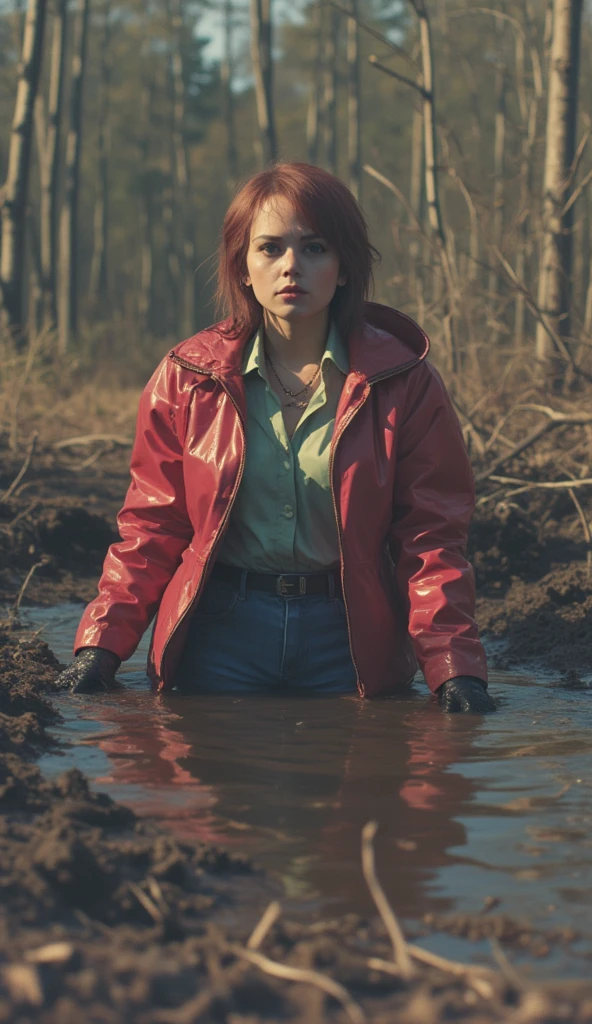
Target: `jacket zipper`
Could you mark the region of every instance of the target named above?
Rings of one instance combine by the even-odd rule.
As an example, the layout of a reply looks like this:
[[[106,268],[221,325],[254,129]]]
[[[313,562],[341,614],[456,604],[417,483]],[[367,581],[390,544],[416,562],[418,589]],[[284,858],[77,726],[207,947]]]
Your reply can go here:
[[[360,693],[363,694],[360,676],[353,649],[352,635],[344,579],[344,565],[341,527],[335,494],[333,471],[336,448],[346,429],[366,402],[370,392],[369,388],[364,397],[344,422],[331,448],[329,470],[330,487],[337,530],[340,560],[342,589],[351,658],[355,669]],[[371,385],[387,378],[399,375],[416,364],[419,360],[415,359],[400,367],[383,373],[367,379],[366,384]]]
[[[219,383],[236,409],[239,424],[243,440],[243,449],[236,483],[225,513],[217,532],[209,554],[204,564],[198,585],[192,599],[168,636],[163,647],[161,659],[161,672],[165,663],[166,653],[172,637],[194,606],[201,588],[201,583],[206,575],[211,558],[219,537],[231,513],[242,478],[246,457],[246,435],[240,411],[237,404],[221,379],[216,374],[188,362],[177,356],[171,356],[172,360],[184,368],[204,375]]]

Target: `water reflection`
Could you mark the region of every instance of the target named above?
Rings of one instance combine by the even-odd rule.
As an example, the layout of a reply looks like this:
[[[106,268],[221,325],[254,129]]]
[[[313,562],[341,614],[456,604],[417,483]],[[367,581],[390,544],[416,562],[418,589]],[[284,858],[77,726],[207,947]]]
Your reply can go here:
[[[391,899],[403,915],[417,916],[421,911],[452,908],[453,899],[438,894],[437,874],[449,859],[447,850],[466,844],[465,828],[458,819],[468,811],[477,784],[450,766],[465,761],[483,724],[478,718],[448,719],[422,694],[370,703],[353,698],[256,698],[167,696],[159,698],[131,691],[119,696],[85,703],[84,714],[114,728],[90,741],[108,756],[109,770],[95,781],[138,809],[165,819],[183,836],[245,849],[267,868],[280,874],[289,896],[341,910],[368,910],[370,905],[360,871],[360,832],[365,822],[374,817],[381,825],[377,846],[377,865]]]
[[[125,690],[115,696],[59,698],[64,721],[57,734],[69,743],[60,756],[52,753],[42,759],[42,768],[52,774],[74,763],[93,778],[97,787],[141,813],[157,817],[176,835],[243,850],[282,880],[291,914],[371,910],[360,874],[360,828],[371,818],[381,823],[376,843],[378,871],[393,904],[404,918],[416,920],[431,911],[479,911],[487,895],[500,900],[500,911],[529,920],[538,927],[571,926],[588,936],[592,909],[592,692],[560,689],[543,680],[499,674],[492,685],[506,707],[485,719],[443,715],[421,686],[399,698],[366,703],[353,698],[157,696],[148,689],[143,669],[144,650],[127,665]],[[80,610],[76,607],[32,615],[35,628],[48,621],[47,640],[65,660]],[[554,968],[578,978],[589,972],[567,947]],[[448,939],[438,950],[449,955],[466,956]],[[60,621],[53,631],[52,614]]]

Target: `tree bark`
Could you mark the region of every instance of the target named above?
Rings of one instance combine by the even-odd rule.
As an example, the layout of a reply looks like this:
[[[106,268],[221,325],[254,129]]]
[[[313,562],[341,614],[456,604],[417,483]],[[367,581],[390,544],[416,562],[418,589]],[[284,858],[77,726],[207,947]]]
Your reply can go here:
[[[324,66],[325,70],[323,96],[323,126],[324,158],[325,166],[329,172],[335,174],[337,169],[337,47],[340,24],[339,14],[334,8],[328,8],[325,12],[326,21],[325,26]]]
[[[446,293],[443,297],[445,309],[443,323],[447,352],[448,368],[452,373],[458,370],[458,357],[455,333],[455,321],[456,289],[447,244],[441,209],[436,152],[436,127],[433,49],[430,23],[427,9],[422,0],[409,0],[419,19],[421,57],[422,69],[425,191],[428,221],[439,251],[441,271],[446,288]]]
[[[63,94],[67,17],[67,0],[55,0],[53,18],[53,32],[50,69],[48,106],[46,116],[42,97],[38,95],[36,105],[37,137],[40,166],[41,195],[40,200],[40,249],[42,304],[42,321],[47,326],[54,326],[57,319],[56,292],[56,267],[58,212],[58,180]]]
[[[260,162],[263,167],[277,158],[277,144],[274,115],[273,92],[272,22],[271,17],[271,0],[250,0],[251,30],[251,53],[254,75],[257,112],[260,134]]]
[[[312,27],[315,38],[315,52],[307,116],[306,132],[307,150],[307,159],[309,163],[316,164],[319,158],[321,119],[321,112],[323,77],[323,65],[324,43],[322,9],[321,0],[316,0],[312,14]]]
[[[153,225],[152,194],[150,168],[150,139],[153,117],[153,104],[154,90],[152,77],[146,75],[142,88],[141,109],[141,118],[142,128],[139,145],[140,153],[140,200],[139,223],[140,247],[140,279],[138,293],[138,317],[141,330],[145,332],[150,329],[153,301]]]
[[[231,0],[225,0],[224,13],[224,54],[221,64],[221,82],[223,97],[223,115],[226,128],[227,148],[227,172],[229,192],[234,192],[238,179],[238,155],[234,106],[234,96],[232,88],[233,66],[232,33],[233,5]]]
[[[82,131],[82,99],[84,78],[86,69],[86,54],[90,0],[79,0],[78,14],[75,25],[70,90],[70,122],[66,145],[65,182],[65,191],[60,220],[58,299],[58,349],[62,354],[66,352],[76,336],[78,325],[78,204]]]
[[[186,85],[182,46],[183,40],[183,24],[181,0],[171,0],[169,7],[172,34],[171,75],[173,115],[172,124],[172,147],[176,201],[174,205],[180,221],[175,226],[175,236],[178,256],[181,291],[181,307],[178,328],[184,338],[194,333],[195,313],[195,230],[191,199],[189,155],[185,128],[186,106]]]
[[[109,114],[112,59],[110,51],[111,31],[110,17],[111,9],[109,0],[104,7],[104,22],[101,46],[98,116],[97,163],[98,177],[94,216],[94,245],[90,271],[89,294],[93,302],[102,304],[101,312],[105,313],[104,304],[108,298],[108,220],[110,135]]]
[[[25,226],[33,128],[33,116],[41,69],[46,0],[29,0],[24,31],[22,55],[19,70],[17,92],[8,159],[8,171],[4,191],[1,215],[2,236],[0,256],[0,281],[4,317],[10,328],[17,329],[24,326]]]
[[[549,76],[543,195],[543,238],[539,273],[538,306],[551,328],[569,344],[571,290],[573,206],[564,212],[571,186],[570,174],[575,154],[579,61],[579,47],[582,6],[582,0],[554,0]],[[537,323],[535,353],[542,374],[552,380],[556,389],[561,387],[566,367],[558,364],[553,344],[543,324]]]
[[[350,7],[353,17],[347,19],[347,58],[348,80],[348,157],[349,187],[356,198],[361,201],[362,173],[361,142],[361,99],[360,78],[359,29],[357,22],[358,10],[358,0],[350,0]]]

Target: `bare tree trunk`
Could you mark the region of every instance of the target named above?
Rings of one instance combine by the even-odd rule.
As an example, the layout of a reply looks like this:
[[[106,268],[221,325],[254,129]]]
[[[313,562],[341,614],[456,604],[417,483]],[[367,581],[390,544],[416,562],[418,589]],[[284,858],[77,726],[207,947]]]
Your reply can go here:
[[[325,70],[323,96],[323,112],[324,156],[327,170],[332,173],[336,173],[337,161],[337,47],[340,23],[339,13],[333,8],[327,8],[325,12],[326,21],[324,34],[325,44],[323,57]]]
[[[111,11],[110,0],[107,0],[104,9],[104,23],[101,47],[98,119],[98,145],[97,164],[98,178],[94,217],[94,246],[90,272],[89,291],[90,296],[95,302],[103,305],[108,298],[108,226],[109,170],[110,135],[109,114],[112,61],[110,50],[111,32],[110,15]]]
[[[316,164],[319,158],[322,96],[324,42],[322,9],[321,0],[316,0],[312,14],[312,27],[315,38],[315,50],[314,63],[307,114],[306,134],[307,144],[307,159],[309,163]]]
[[[233,54],[232,48],[233,10],[232,0],[225,0],[224,11],[224,55],[221,65],[221,81],[223,96],[224,121],[226,126],[227,144],[227,163],[228,187],[230,192],[234,192],[238,179],[238,156],[234,110],[234,97],[232,88]]]
[[[350,0],[350,8],[354,17],[347,19],[347,57],[348,79],[348,148],[349,186],[356,199],[361,200],[362,174],[361,143],[361,116],[360,111],[361,99],[360,76],[359,39],[359,30],[357,22],[358,10],[358,0]]]
[[[422,200],[423,196],[424,157],[423,136],[423,112],[419,103],[415,103],[413,109],[411,140],[411,153],[410,186],[409,192],[411,208],[418,223],[421,224],[423,220]],[[415,232],[409,246],[409,251],[413,264],[413,269],[416,273],[421,249],[420,236]]]
[[[570,284],[572,256],[573,205],[564,213],[564,209],[571,187],[571,170],[575,154],[579,59],[579,48],[582,0],[554,0],[549,79],[543,195],[543,238],[539,276],[538,305],[552,329],[569,343],[570,325]],[[552,342],[543,324],[538,323],[536,333],[536,358],[544,375],[553,377],[556,387],[560,386],[566,368],[557,366]]]
[[[456,290],[443,222],[440,199],[436,151],[436,126],[434,84],[434,69],[432,39],[428,12],[422,0],[409,0],[419,19],[422,73],[425,190],[428,221],[439,250],[441,267],[446,287],[446,294],[444,298],[445,312],[443,320],[448,360],[448,369],[454,373],[458,368],[458,358],[455,334],[455,316]]]
[[[191,200],[189,154],[185,129],[186,103],[186,86],[182,47],[183,39],[183,24],[181,0],[169,0],[172,36],[171,79],[173,94],[172,144],[176,198],[175,206],[180,220],[175,227],[175,235],[178,254],[182,304],[180,312],[179,328],[184,337],[193,334],[195,319],[195,232]]]
[[[271,0],[250,0],[251,26],[251,54],[255,80],[255,89],[258,120],[260,131],[260,153],[262,167],[275,160],[277,156],[277,148],[273,102],[273,68],[272,43]]]
[[[29,0],[26,19],[9,151],[7,176],[4,191],[1,214],[2,236],[0,258],[0,282],[4,316],[8,324],[14,328],[23,327],[24,270],[25,266],[25,226],[33,128],[33,116],[41,66],[46,5],[46,0]]]
[[[58,350],[65,354],[76,335],[78,324],[78,206],[82,121],[82,97],[84,77],[86,68],[86,48],[90,0],[79,0],[79,8],[75,26],[70,91],[70,122],[66,146],[65,192],[60,221],[59,251],[58,310]]]
[[[140,141],[141,186],[139,222],[140,246],[140,280],[138,292],[138,317],[141,331],[150,330],[152,311],[153,291],[153,228],[152,193],[150,171],[150,137],[153,115],[153,77],[146,75],[142,89],[141,110],[142,131]]]
[[[40,201],[40,250],[43,321],[45,325],[54,326],[57,318],[56,299],[56,260],[57,246],[58,180],[63,93],[67,16],[67,0],[55,0],[54,6],[48,106],[46,118],[42,96],[38,95],[36,104],[37,146],[39,155],[41,192]]]

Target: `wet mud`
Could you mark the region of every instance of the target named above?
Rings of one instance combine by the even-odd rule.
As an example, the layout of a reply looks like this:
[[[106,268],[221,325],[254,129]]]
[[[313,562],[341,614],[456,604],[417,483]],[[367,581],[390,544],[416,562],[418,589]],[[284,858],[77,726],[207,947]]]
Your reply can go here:
[[[61,666],[45,642],[21,629],[15,604],[86,600],[92,595],[104,553],[114,534],[114,518],[127,482],[127,452],[106,452],[89,467],[83,458],[40,453],[18,487],[0,505],[0,600],[8,611],[0,630],[0,882],[3,913],[0,922],[0,1022],[184,1024],[257,1024],[264,1021],[368,1021],[382,1024],[452,1020],[592,1024],[592,982],[533,983],[515,972],[498,944],[543,958],[554,944],[569,945],[579,937],[568,929],[544,931],[487,907],[482,915],[434,915],[425,919],[423,933],[440,932],[494,944],[488,967],[466,970],[454,963],[426,964],[413,946],[409,978],[399,954],[397,964],[383,921],[352,914],[307,924],[278,918],[260,941],[247,946],[251,927],[220,925],[219,909],[234,906],[261,872],[246,857],[206,845],[177,841],[156,824],[92,790],[79,770],[70,770],[54,780],[44,779],[34,760],[52,741],[47,730],[59,717],[51,702]],[[545,542],[524,514],[476,516],[471,543],[481,594],[478,614],[486,634],[504,640],[503,652],[495,657],[509,663],[541,659],[568,685],[579,686],[589,663],[592,592],[582,548],[568,536]],[[1,486],[6,492],[20,467],[5,461]]]

